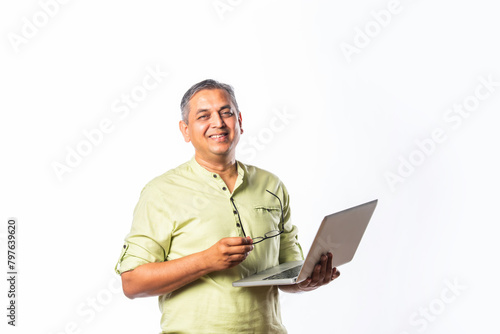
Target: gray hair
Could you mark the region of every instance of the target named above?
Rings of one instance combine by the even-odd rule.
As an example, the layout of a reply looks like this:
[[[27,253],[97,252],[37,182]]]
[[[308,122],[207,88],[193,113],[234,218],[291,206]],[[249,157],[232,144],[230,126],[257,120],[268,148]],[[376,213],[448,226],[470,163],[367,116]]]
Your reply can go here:
[[[181,101],[180,108],[181,108],[182,120],[188,125],[189,103],[192,97],[197,93],[202,90],[209,89],[207,90],[217,89],[221,89],[226,91],[229,95],[231,102],[235,106],[237,114],[239,113],[239,109],[236,100],[233,87],[227,84],[221,83],[217,81],[210,79],[206,79],[192,86],[184,95]]]

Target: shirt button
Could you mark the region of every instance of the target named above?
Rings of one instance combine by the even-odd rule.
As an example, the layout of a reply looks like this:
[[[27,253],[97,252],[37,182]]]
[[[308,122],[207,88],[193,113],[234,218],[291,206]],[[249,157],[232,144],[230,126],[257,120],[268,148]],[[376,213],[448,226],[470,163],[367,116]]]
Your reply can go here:
[[[217,178],[217,175],[215,174],[212,175],[214,176],[212,177]]]
[[[240,224],[238,223],[235,225],[238,227],[240,227]]]
[[[225,187],[223,187],[222,190],[225,191],[228,189]]]
[[[233,214],[237,214],[237,211],[235,210],[233,210]]]

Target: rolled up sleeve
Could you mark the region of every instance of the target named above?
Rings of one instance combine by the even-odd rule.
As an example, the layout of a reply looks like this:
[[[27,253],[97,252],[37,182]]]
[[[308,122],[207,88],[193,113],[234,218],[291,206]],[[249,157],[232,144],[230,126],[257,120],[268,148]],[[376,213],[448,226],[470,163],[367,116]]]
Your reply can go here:
[[[171,237],[172,233],[172,224],[169,218],[168,208],[164,200],[164,195],[153,187],[148,185],[142,191],[139,201],[134,210],[132,226],[130,233],[126,237],[121,253],[115,268],[117,274],[132,270],[143,264],[155,262],[161,262],[165,261],[170,248]]]

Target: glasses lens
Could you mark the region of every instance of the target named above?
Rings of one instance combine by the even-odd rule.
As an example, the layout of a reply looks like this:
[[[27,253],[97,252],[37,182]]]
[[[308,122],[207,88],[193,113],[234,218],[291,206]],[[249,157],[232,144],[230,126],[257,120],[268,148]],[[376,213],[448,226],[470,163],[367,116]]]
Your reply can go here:
[[[278,230],[272,230],[274,231],[270,231],[265,234],[265,237],[268,238],[274,237],[280,234],[281,232]]]
[[[262,241],[263,240],[265,239],[262,237],[254,237],[256,238],[252,238],[252,240],[254,244]]]

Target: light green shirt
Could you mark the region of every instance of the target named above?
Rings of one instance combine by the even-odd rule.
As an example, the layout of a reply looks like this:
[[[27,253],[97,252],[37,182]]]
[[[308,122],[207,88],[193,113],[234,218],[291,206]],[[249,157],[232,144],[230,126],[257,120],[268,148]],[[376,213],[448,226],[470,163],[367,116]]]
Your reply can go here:
[[[244,236],[258,237],[272,230],[280,230],[280,203],[266,189],[277,195],[282,200],[285,232],[278,237],[268,239],[256,245],[245,261],[233,268],[211,273],[173,292],[159,297],[159,306],[162,313],[161,326],[164,333],[287,333],[281,319],[278,290],[277,286],[237,288],[232,286],[232,282],[254,273],[284,262],[303,260],[303,254],[297,239],[297,229],[290,221],[289,196],[282,182],[274,175],[261,169],[237,162],[238,176],[232,195],[219,175],[206,170],[193,159],[154,179],[145,186],[135,209],[131,231],[127,236],[116,270],[120,274],[146,263],[168,261],[206,250],[222,238]],[[234,209],[231,198],[239,213],[243,228]]]

